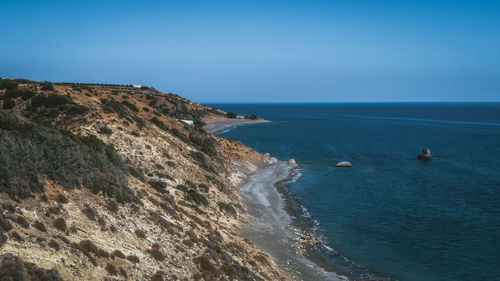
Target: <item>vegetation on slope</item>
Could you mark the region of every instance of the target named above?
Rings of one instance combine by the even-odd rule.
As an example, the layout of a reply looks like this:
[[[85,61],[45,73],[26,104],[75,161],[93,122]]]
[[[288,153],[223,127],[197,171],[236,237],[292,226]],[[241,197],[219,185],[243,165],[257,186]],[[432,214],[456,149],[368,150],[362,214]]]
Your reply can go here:
[[[4,111],[0,111],[0,170],[0,191],[5,192],[12,197],[25,198],[34,192],[43,192],[44,180],[50,180],[68,190],[82,186],[89,188],[95,193],[101,192],[107,196],[114,197],[120,202],[128,202],[133,200],[133,193],[127,186],[126,176],[128,169],[122,162],[112,145],[105,144],[95,136],[79,136],[66,131],[50,128],[34,123],[23,122],[11,114]]]

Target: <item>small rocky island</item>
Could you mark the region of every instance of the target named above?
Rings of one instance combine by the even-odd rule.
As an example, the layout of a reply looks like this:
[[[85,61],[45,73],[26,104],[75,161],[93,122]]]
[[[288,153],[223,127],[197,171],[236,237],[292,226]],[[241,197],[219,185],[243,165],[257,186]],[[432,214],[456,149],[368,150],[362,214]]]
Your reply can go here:
[[[434,160],[434,157],[432,157],[429,149],[424,147],[422,151],[422,154],[417,156],[417,159],[420,160],[426,160],[426,161],[430,160]]]

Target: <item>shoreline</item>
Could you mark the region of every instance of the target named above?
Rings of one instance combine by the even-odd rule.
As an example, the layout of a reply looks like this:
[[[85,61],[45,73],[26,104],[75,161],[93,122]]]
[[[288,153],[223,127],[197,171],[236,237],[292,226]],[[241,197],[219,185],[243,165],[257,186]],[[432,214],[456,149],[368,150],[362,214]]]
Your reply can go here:
[[[254,120],[246,119],[230,119],[228,120],[216,121],[208,123],[208,124],[203,127],[207,133],[212,134],[214,134],[222,132],[226,130],[228,130],[238,126],[251,124],[264,123],[269,123],[272,121],[261,119]]]
[[[280,269],[292,280],[314,281],[321,280],[347,281],[352,280],[375,281],[394,281],[394,279],[380,276],[369,269],[360,267],[328,247],[317,228],[317,222],[309,216],[304,216],[303,211],[307,212],[297,197],[288,190],[286,184],[292,182],[298,178],[297,173],[299,169],[298,165],[280,161],[275,164],[269,164],[259,167],[256,171],[246,174],[246,179],[238,185],[238,192],[247,211],[245,215],[247,223],[243,224],[240,233],[244,237],[248,239],[259,249],[270,256]]]
[[[287,178],[276,182],[274,186],[280,193],[283,197],[285,202],[284,209],[291,217],[295,218],[292,223],[293,228],[298,229],[299,233],[296,238],[304,256],[309,260],[326,271],[337,274],[341,280],[383,281],[396,281],[395,279],[384,277],[372,271],[368,268],[361,267],[355,264],[329,247],[317,227],[318,222],[309,215],[307,209],[301,204],[299,199],[287,189],[286,183],[293,182],[294,175],[292,174]]]
[[[307,232],[295,223],[298,218],[292,211],[289,200],[282,190],[284,183],[289,182],[293,179],[297,165],[291,165],[279,160],[278,163],[263,167],[254,172],[247,175],[247,179],[238,186],[238,192],[247,210],[245,216],[248,222],[242,226],[241,235],[249,240],[258,248],[270,256],[282,271],[292,280],[325,280],[344,281],[349,279],[342,275],[342,270],[331,265],[322,257],[316,253],[314,247],[304,247],[300,240]]]

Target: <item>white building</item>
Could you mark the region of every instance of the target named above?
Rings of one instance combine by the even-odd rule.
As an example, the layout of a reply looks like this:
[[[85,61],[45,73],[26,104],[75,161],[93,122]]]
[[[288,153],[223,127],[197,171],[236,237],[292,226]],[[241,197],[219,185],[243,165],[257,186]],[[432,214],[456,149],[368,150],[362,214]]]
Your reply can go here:
[[[142,86],[139,84],[135,84],[134,83],[133,88],[138,88],[139,90]]]
[[[191,126],[195,125],[194,124],[194,121],[193,120],[179,119],[177,120],[185,123]]]

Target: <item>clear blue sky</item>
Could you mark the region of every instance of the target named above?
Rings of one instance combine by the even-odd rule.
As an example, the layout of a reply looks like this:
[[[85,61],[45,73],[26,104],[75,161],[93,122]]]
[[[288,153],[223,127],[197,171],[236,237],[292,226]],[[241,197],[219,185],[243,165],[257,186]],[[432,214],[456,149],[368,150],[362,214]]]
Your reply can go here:
[[[198,102],[330,102],[359,101],[500,101],[500,1],[374,1],[347,0],[343,1],[185,1],[2,1],[0,5],[2,36],[0,43],[0,77],[15,78],[20,77],[38,80],[151,85],[165,92],[174,92]]]

